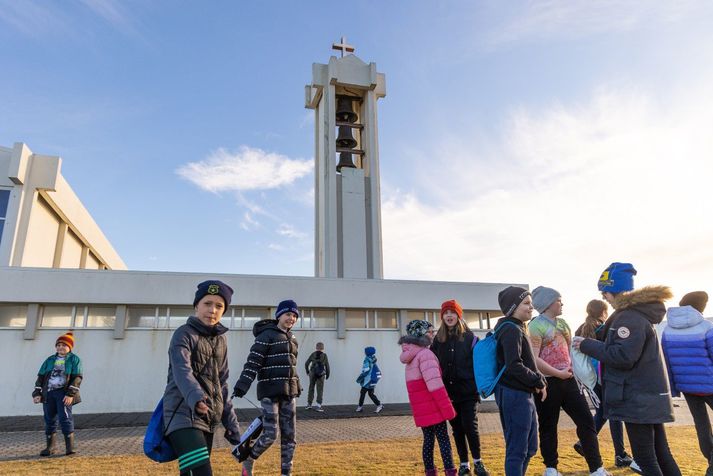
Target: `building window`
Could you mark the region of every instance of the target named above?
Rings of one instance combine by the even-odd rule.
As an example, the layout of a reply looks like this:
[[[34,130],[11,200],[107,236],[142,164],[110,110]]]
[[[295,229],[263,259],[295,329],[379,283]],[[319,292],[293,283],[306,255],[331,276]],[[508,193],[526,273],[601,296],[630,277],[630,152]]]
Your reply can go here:
[[[440,310],[408,310],[407,315],[408,321],[417,320],[425,320],[433,325],[437,329],[440,325]]]
[[[336,329],[336,310],[332,309],[300,309],[301,314],[295,325],[296,328],[307,329]]]
[[[8,206],[9,202],[10,190],[4,189],[0,189],[0,242],[2,242],[3,231],[6,219]]]
[[[393,310],[373,310],[351,309],[346,309],[346,320],[345,324],[347,329],[398,329],[397,311]]]
[[[0,304],[0,328],[24,328],[27,320],[27,305],[4,304]]]
[[[266,307],[248,307],[244,308],[236,307],[233,310],[232,328],[239,328],[252,330],[254,324],[260,320],[266,319],[270,317],[270,310]]]
[[[116,306],[86,306],[86,314],[85,327],[90,328],[114,328],[116,319]]]
[[[168,309],[168,328],[176,328],[186,323],[189,317],[195,315],[195,311],[194,307],[186,306],[170,306]]]
[[[152,328],[156,327],[158,316],[158,307],[155,306],[151,307],[139,307],[129,306],[127,310],[128,319],[127,326],[129,328]]]
[[[43,305],[42,310],[41,327],[52,328],[69,328],[73,327],[73,322],[76,309],[74,305]]]

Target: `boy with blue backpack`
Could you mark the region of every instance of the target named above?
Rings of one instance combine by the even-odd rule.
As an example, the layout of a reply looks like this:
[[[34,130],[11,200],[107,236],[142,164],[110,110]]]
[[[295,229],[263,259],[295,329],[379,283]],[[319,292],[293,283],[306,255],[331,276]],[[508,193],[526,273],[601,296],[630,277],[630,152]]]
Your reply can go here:
[[[495,396],[498,407],[506,444],[505,467],[505,476],[525,476],[530,458],[536,454],[538,445],[537,415],[533,395],[538,392],[544,402],[547,395],[545,378],[538,372],[525,325],[532,317],[533,308],[531,294],[524,288],[509,286],[498,294],[498,303],[504,315],[497,323],[494,330],[497,336],[496,358],[498,368],[506,367],[495,388]]]
[[[364,400],[367,394],[376,406],[375,413],[379,413],[383,410],[383,406],[374,392],[375,387],[381,377],[381,373],[379,368],[376,364],[377,359],[375,354],[376,350],[373,346],[364,348],[365,356],[360,374],[356,381],[361,385],[359,403],[356,412],[362,412]]]

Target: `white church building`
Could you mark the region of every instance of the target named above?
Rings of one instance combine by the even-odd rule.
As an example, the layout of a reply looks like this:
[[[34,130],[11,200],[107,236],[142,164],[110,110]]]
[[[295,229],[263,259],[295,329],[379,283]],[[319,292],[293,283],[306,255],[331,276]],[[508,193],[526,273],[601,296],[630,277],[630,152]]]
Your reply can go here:
[[[83,403],[74,410],[79,413],[152,411],[166,383],[168,346],[173,330],[187,320],[196,284],[206,279],[222,279],[236,290],[222,321],[227,327],[231,387],[239,375],[253,339],[252,326],[257,320],[270,317],[280,299],[296,299],[303,313],[294,330],[300,345],[299,371],[305,391],[297,403],[305,406],[308,380],[303,364],[318,342],[323,342],[330,358],[331,376],[325,387],[325,405],[356,404],[360,387],[355,383],[366,346],[375,346],[383,378],[376,391],[385,404],[408,401],[397,342],[409,319],[426,319],[438,326],[440,302],[454,298],[462,304],[469,327],[481,335],[494,325],[498,310],[497,293],[510,283],[471,283],[392,280],[383,278],[377,110],[377,101],[386,96],[385,76],[377,71],[375,63],[365,64],[343,40],[335,49],[341,49],[341,57],[332,56],[327,64],[314,64],[312,82],[305,87],[305,106],[315,111],[315,277],[270,276],[130,271],[60,173],[62,158],[33,153],[25,143],[0,148],[0,346],[5,364],[5,384],[0,387],[0,416],[37,414],[42,411],[31,400],[35,375],[43,359],[52,352],[56,337],[70,329],[75,333],[75,350],[84,363]],[[235,400],[236,405],[249,405],[244,400]]]

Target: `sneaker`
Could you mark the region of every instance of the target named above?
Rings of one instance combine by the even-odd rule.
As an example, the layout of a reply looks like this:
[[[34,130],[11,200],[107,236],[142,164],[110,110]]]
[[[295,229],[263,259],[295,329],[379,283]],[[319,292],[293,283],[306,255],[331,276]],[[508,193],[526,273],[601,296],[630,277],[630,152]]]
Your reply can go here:
[[[489,473],[481,460],[480,461],[474,462],[474,474],[477,476],[489,476]]]
[[[383,404],[379,404],[376,408],[374,412],[375,413],[380,413],[383,409]]]
[[[584,457],[585,456],[584,453],[583,447],[580,441],[577,441],[573,446],[574,450],[580,455]]]
[[[457,475],[460,476],[471,476],[472,474],[468,465],[460,465]]]
[[[324,412],[324,410],[321,405],[322,404],[317,404],[314,406],[314,410],[318,412]]]
[[[635,473],[643,475],[643,472],[639,465],[637,464],[635,460],[633,460],[630,465],[629,468]]]
[[[544,474],[543,472],[543,476],[562,476],[562,472],[561,474],[556,468],[547,467],[549,468],[546,468]]]
[[[308,404],[305,408],[306,410],[310,410],[312,409],[312,405],[310,404]]]
[[[618,467],[625,467],[630,466],[633,461],[633,458],[625,452],[621,455],[617,455],[615,458],[615,466]]]
[[[590,476],[611,476],[613,475],[609,472],[603,467],[603,466],[599,468],[594,472],[590,473]]]
[[[362,406],[358,406],[355,411],[357,412],[361,412],[363,411],[363,407]]]
[[[252,457],[248,457],[247,459],[243,461],[242,466],[242,471],[241,476],[253,476],[253,469],[254,461],[255,461]]]

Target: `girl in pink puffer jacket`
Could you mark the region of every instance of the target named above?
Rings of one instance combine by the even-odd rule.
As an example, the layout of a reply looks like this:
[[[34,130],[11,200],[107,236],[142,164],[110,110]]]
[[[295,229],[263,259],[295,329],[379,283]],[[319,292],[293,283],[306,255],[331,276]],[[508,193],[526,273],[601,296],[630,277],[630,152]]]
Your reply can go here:
[[[399,359],[406,365],[405,374],[409,400],[416,426],[421,427],[424,435],[422,454],[426,476],[433,476],[437,474],[434,461],[434,443],[437,438],[444,465],[446,475],[457,475],[453,462],[450,442],[447,432],[447,421],[454,418],[456,414],[443,383],[438,359],[429,348],[432,340],[433,326],[425,320],[414,320],[407,324],[407,335],[401,337],[399,343],[403,349]]]

